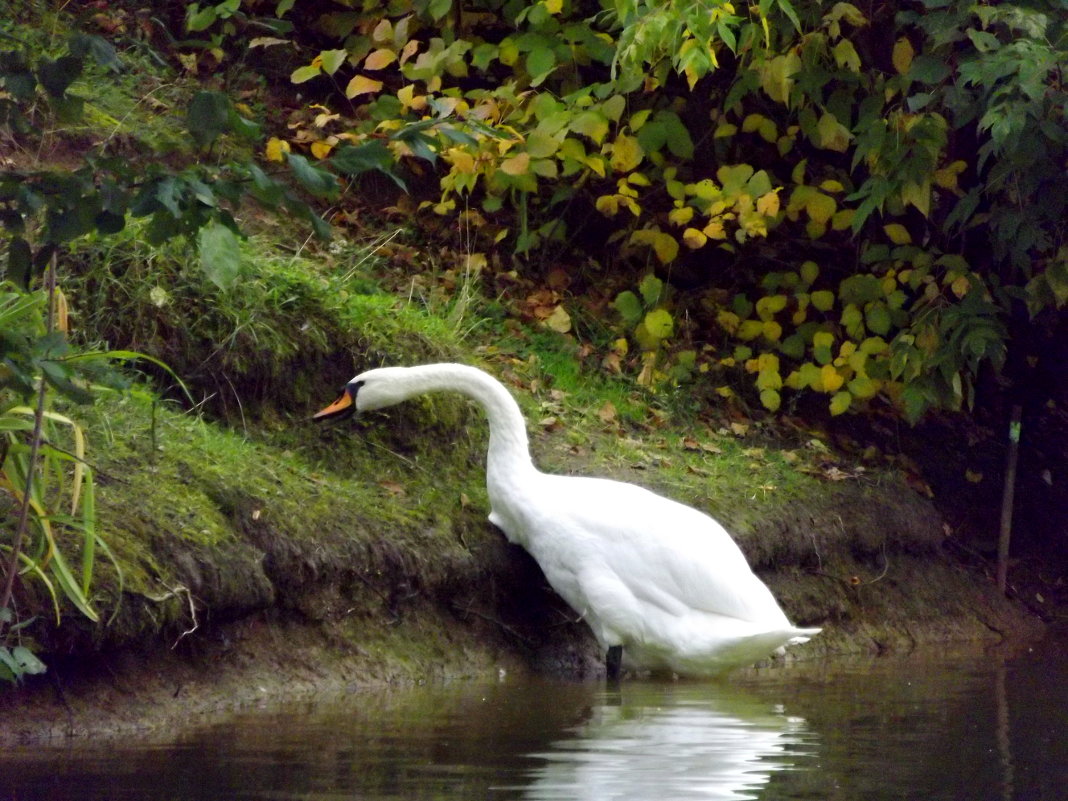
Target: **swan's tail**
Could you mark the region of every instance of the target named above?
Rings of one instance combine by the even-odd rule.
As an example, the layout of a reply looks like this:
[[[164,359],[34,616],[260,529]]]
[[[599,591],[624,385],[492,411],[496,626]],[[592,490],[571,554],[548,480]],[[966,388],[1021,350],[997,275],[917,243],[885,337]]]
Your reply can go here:
[[[822,628],[818,627],[814,628],[792,628],[792,637],[784,645],[795,645],[805,643],[822,631]]]

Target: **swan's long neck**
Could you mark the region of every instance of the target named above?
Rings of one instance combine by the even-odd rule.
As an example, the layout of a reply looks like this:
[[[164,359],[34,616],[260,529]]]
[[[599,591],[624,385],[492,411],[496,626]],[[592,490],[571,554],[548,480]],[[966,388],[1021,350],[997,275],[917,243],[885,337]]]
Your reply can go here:
[[[530,455],[525,421],[517,402],[503,385],[485,372],[465,365],[455,364],[431,364],[406,369],[406,376],[412,396],[435,391],[456,391],[476,401],[484,409],[490,430],[487,460],[487,482],[492,496],[494,482],[506,479],[510,480],[534,470]]]

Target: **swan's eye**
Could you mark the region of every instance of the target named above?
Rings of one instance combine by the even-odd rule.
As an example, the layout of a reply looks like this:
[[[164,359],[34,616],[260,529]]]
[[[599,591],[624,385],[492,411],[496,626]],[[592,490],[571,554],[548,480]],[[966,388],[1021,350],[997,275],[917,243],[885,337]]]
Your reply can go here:
[[[346,386],[345,390],[354,398],[361,387],[364,386],[365,382],[364,380],[360,380],[351,383]]]

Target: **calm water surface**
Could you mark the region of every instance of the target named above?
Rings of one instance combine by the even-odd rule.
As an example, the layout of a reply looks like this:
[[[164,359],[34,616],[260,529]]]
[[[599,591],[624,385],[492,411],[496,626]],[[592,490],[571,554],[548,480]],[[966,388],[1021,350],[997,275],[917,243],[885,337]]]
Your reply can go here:
[[[625,682],[617,692],[603,686],[507,677],[495,683],[466,683],[346,697],[242,713],[223,723],[187,732],[171,744],[79,742],[53,748],[10,749],[0,753],[0,800],[64,799],[315,799],[626,799],[672,801],[686,799],[987,801],[1068,801],[1068,640],[1050,640],[1014,656],[996,653],[830,662],[734,676],[728,684]]]

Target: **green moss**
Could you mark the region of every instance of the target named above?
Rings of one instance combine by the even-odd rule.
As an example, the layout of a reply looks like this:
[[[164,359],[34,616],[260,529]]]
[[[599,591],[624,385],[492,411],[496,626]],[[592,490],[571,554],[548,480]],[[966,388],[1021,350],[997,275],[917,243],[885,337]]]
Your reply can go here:
[[[325,398],[360,368],[381,364],[439,360],[454,357],[459,347],[444,322],[392,294],[356,292],[353,286],[368,287],[359,272],[289,254],[274,240],[253,236],[244,244],[245,273],[230,292],[221,292],[199,271],[195,253],[183,241],[156,248],[144,244],[142,226],[132,223],[122,234],[80,245],[71,257],[66,285],[83,339],[103,339],[110,347],[142,351],[167,363],[191,389],[196,401],[213,413],[236,422],[279,412],[309,413],[308,400]],[[352,247],[338,249],[356,257]]]

